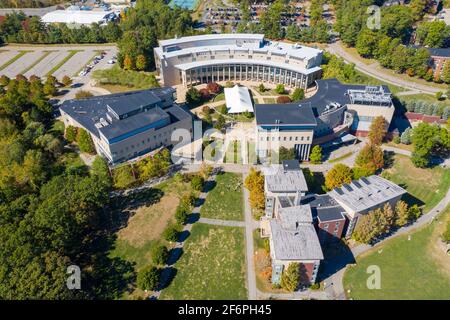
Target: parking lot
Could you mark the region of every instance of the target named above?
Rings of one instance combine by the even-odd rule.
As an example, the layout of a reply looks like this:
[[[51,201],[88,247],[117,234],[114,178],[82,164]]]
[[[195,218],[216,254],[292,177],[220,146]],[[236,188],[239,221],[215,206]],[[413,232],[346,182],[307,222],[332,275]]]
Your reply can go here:
[[[0,75],[5,75],[11,78],[19,74],[23,74],[27,77],[34,75],[41,77],[52,75],[60,80],[66,75],[72,78],[82,77],[86,76],[95,69],[109,67],[108,61],[112,60],[117,52],[116,46],[105,46],[97,45],[95,46],[10,46],[0,47]]]

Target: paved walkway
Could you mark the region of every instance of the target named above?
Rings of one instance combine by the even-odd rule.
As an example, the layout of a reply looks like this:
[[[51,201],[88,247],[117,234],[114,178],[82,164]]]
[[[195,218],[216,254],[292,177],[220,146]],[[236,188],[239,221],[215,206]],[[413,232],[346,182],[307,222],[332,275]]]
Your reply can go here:
[[[401,78],[396,76],[392,71],[385,69],[380,66],[378,62],[368,65],[364,63],[344,50],[343,44],[340,42],[336,42],[328,45],[327,50],[331,53],[336,55],[344,59],[347,63],[351,63],[355,64],[355,68],[360,71],[370,76],[385,82],[408,89],[415,92],[419,93],[423,93],[434,94],[439,91],[443,91],[443,89],[415,82],[405,80]]]
[[[244,221],[225,220],[217,219],[204,218],[200,218],[198,221],[198,222],[212,225],[224,226],[237,227],[245,227],[246,225]]]

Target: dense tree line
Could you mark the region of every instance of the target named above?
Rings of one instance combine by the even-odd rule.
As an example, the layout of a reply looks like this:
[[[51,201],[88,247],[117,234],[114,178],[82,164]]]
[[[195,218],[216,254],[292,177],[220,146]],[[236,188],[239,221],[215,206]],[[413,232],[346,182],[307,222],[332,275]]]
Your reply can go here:
[[[64,146],[63,130],[52,121],[52,110],[44,90],[45,85],[36,76],[29,80],[21,76],[11,80],[2,77],[0,84],[0,299],[48,299],[117,298],[125,288],[128,279],[133,276],[132,266],[118,258],[110,259],[105,249],[111,240],[105,221],[110,221],[109,210],[102,210],[108,203],[111,182],[107,165],[100,157],[95,160],[91,170],[70,164],[68,151]],[[67,268],[72,265],[79,266],[81,273],[81,290],[69,290],[66,284]]]
[[[110,43],[118,41],[122,34],[120,27],[115,22],[110,22],[105,26],[94,23],[90,26],[83,25],[78,28],[70,28],[65,24],[52,24],[46,25],[41,21],[40,17],[34,16],[30,18],[26,16],[23,12],[7,14],[0,24],[0,37],[3,42],[16,43],[40,43],[45,44],[68,43]]]
[[[60,4],[61,3],[66,2],[62,0],[2,0],[0,3],[0,8],[41,8]]]
[[[429,81],[433,79],[433,72],[428,64],[430,56],[426,48],[415,48],[408,45],[414,30],[414,25],[422,18],[426,5],[426,1],[420,0],[414,0],[407,6],[398,6],[382,7],[381,12],[381,23],[379,28],[369,29],[366,23],[369,17],[367,9],[370,5],[380,4],[380,1],[370,0],[336,0],[336,14],[337,20],[335,28],[340,34],[341,40],[347,45],[356,48],[361,56],[368,58],[376,58],[382,66],[392,69],[400,73],[406,73],[411,76],[418,76]],[[445,41],[450,35],[450,28],[441,21],[419,23],[416,34],[416,44],[434,47],[441,47],[445,45]],[[437,76],[436,81],[441,81],[440,76]]]

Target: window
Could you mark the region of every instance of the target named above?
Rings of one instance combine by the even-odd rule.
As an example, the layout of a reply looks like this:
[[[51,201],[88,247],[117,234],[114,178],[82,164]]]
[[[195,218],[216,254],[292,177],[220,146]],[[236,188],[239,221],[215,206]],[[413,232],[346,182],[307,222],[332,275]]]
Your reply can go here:
[[[326,231],[329,227],[329,224],[327,223],[328,224],[324,224],[323,227]]]

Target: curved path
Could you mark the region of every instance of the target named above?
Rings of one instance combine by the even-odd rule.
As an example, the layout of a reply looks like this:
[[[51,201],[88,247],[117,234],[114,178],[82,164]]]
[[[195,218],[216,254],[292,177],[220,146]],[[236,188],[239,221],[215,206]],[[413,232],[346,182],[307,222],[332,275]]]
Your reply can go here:
[[[378,62],[369,65],[365,64],[350,54],[346,52],[341,42],[335,42],[327,46],[327,50],[331,53],[336,55],[344,59],[347,63],[351,63],[355,64],[355,68],[360,71],[370,76],[382,81],[398,86],[408,89],[417,93],[424,93],[433,94],[433,95],[437,92],[445,90],[435,87],[419,83],[407,81],[401,78],[397,77],[388,70],[379,69],[380,66]]]

